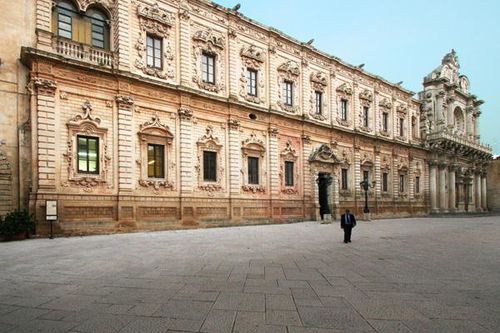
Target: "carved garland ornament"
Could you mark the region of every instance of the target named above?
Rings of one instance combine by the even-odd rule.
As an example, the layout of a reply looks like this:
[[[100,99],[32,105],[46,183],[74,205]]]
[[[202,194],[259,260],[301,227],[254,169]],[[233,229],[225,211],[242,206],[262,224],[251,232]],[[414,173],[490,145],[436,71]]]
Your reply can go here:
[[[61,183],[63,187],[77,186],[82,187],[85,192],[91,192],[94,188],[104,184],[108,183],[111,188],[111,184],[108,179],[108,172],[111,159],[108,153],[107,138],[107,129],[100,126],[101,122],[100,118],[92,116],[91,112],[93,108],[88,100],[82,105],[83,115],[77,115],[67,122],[68,133],[67,150],[63,155],[67,164],[67,181]],[[98,138],[99,142],[98,149],[99,154],[98,158],[99,169],[97,174],[84,174],[78,173],[78,164],[77,137],[79,134]]]
[[[222,182],[224,177],[224,171],[222,155],[222,148],[223,146],[220,142],[219,138],[214,135],[213,127],[209,124],[206,128],[206,133],[197,142],[198,149],[197,158],[198,163],[195,167],[195,170],[198,176],[198,190],[207,191],[211,197],[214,192],[219,192],[223,191],[223,186]],[[204,167],[204,159],[203,157],[204,151],[216,152],[216,182],[209,181],[205,181],[203,173]]]
[[[281,188],[281,192],[285,194],[298,194],[298,187],[299,179],[297,160],[298,160],[298,156],[295,149],[293,149],[291,140],[290,139],[286,141],[286,146],[280,154],[281,158],[280,176]],[[285,175],[286,171],[285,170],[285,162],[293,162],[293,186],[286,186]]]
[[[209,28],[198,30],[193,36],[193,66],[194,74],[192,78],[193,82],[201,89],[216,93],[223,93],[225,90],[225,52],[224,52],[226,43],[225,38],[211,29]],[[205,53],[215,56],[215,84],[204,82],[202,78],[202,54]]]
[[[151,6],[144,6],[139,4],[137,8],[137,14],[139,18],[139,28],[140,26],[139,36],[135,47],[138,52],[138,57],[134,65],[145,74],[163,79],[175,79],[174,52],[171,47],[170,30],[175,24],[175,20],[174,15],[165,10],[160,8],[157,2]],[[163,39],[162,47],[163,57],[162,61],[163,65],[161,69],[147,66],[146,45],[147,33]]]
[[[173,179],[175,172],[175,163],[171,160],[171,156],[173,156],[172,149],[173,134],[171,132],[168,126],[160,121],[158,113],[155,113],[151,120],[140,125],[140,129],[138,133],[139,138],[140,152],[141,159],[137,161],[140,166],[140,178],[138,182],[140,186],[147,188],[152,187],[155,194],[159,194],[159,190],[162,188],[169,190],[175,190],[174,179]],[[164,163],[165,169],[163,178],[152,178],[148,177],[148,144],[157,144],[165,147],[164,156]]]
[[[296,62],[292,61],[287,61],[279,66],[277,69],[278,71],[278,79],[277,83],[278,89],[278,100],[277,104],[283,111],[294,114],[300,112],[299,91],[299,82],[300,70],[299,66]],[[292,106],[285,104],[284,99],[284,85],[285,81],[290,81],[292,84]]]
[[[312,73],[310,77],[311,88],[310,105],[310,111],[309,113],[311,117],[318,120],[323,121],[327,119],[325,112],[328,108],[327,102],[327,97],[325,92],[328,83],[326,74],[320,72]],[[315,93],[318,92],[322,93],[322,102],[321,100],[322,108],[322,113],[316,113],[316,98]]]
[[[240,54],[242,63],[242,67],[240,81],[240,96],[247,101],[254,103],[260,104],[265,103],[265,85],[264,64],[266,56],[265,51],[253,45],[249,46],[245,46],[241,49]],[[247,74],[246,76],[247,69],[251,69],[257,71],[257,96],[253,96],[248,94],[247,83]]]

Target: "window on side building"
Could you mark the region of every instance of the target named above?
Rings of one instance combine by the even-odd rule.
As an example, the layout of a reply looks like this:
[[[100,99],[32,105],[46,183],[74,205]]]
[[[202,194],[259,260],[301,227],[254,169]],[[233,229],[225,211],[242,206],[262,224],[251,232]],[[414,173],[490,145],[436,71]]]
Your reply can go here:
[[[162,69],[162,39],[152,35],[148,34],[147,37],[146,49],[147,57],[147,66],[151,68]]]
[[[285,186],[294,186],[294,162],[289,161],[285,161]]]
[[[259,158],[255,157],[248,157],[248,183],[252,185],[258,185],[259,183]]]
[[[99,174],[99,139],[95,137],[83,136],[77,136],[78,156],[78,173]]]
[[[217,181],[217,153],[212,151],[204,151],[203,154],[203,177],[204,181],[210,182],[214,182]]]
[[[213,84],[215,84],[215,55],[206,52],[202,52],[202,81],[206,83]]]
[[[165,174],[164,175],[165,166],[164,168],[165,161],[164,156],[165,146],[157,144],[148,144],[148,178],[164,178]]]

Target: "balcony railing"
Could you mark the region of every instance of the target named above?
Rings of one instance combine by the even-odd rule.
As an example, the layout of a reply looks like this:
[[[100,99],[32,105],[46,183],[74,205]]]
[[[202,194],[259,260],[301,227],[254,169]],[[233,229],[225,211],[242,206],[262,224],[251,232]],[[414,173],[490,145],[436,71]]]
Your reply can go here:
[[[53,47],[57,54],[61,55],[67,58],[88,62],[96,65],[108,67],[112,67],[113,61],[113,52],[104,50],[103,49],[93,48],[91,46],[79,43],[66,39],[54,37],[53,42]]]
[[[478,137],[474,137],[473,139],[469,139],[469,138],[463,135],[447,132],[449,131],[441,131],[432,133],[427,136],[427,140],[430,141],[442,139],[457,143],[464,146],[470,147],[482,152],[491,154],[492,149],[490,145],[485,144],[481,144]]]

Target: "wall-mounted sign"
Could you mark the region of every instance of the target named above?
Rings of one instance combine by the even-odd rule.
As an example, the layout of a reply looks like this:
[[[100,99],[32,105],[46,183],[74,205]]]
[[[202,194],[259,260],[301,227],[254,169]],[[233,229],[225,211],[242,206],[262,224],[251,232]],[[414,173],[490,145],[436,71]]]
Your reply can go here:
[[[57,208],[57,200],[46,200],[46,220],[48,221],[57,220],[58,211]]]

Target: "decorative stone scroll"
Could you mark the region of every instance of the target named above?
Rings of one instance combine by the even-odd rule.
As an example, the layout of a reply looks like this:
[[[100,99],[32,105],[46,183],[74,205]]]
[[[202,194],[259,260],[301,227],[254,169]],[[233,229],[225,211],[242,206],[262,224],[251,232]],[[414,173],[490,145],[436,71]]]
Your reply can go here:
[[[210,28],[202,28],[194,33],[192,37],[193,43],[193,57],[192,61],[194,75],[193,73],[192,81],[201,89],[215,93],[221,93],[225,91],[225,55],[226,41],[224,37],[221,33],[215,31]],[[204,82],[202,78],[202,56],[203,52],[215,56],[215,84]]]
[[[206,128],[206,133],[197,142],[198,151],[197,154],[197,165],[195,166],[195,170],[198,176],[198,189],[207,192],[212,196],[216,192],[220,192],[224,190],[222,182],[224,175],[224,165],[222,157],[222,149],[223,145],[220,143],[220,139],[214,135],[213,127],[209,124]],[[204,164],[203,153],[205,151],[215,152],[217,157],[216,164],[216,181],[205,181],[203,173],[204,167],[203,162]]]
[[[300,111],[299,86],[300,66],[295,62],[290,60],[282,64],[277,68],[278,74],[277,88],[278,90],[278,99],[277,104],[279,108],[284,111],[290,113],[295,114]],[[286,80],[292,83],[292,105],[287,105],[284,101],[284,86]]]
[[[140,149],[140,160],[137,161],[140,166],[140,178],[138,182],[140,186],[147,188],[152,187],[155,194],[159,194],[160,189],[175,190],[174,180],[175,164],[173,160],[172,143],[174,137],[168,126],[160,121],[158,113],[155,113],[153,117],[148,121],[140,125],[140,129],[138,133]],[[152,178],[148,177],[148,144],[155,144],[164,146],[164,163],[165,169],[163,178]]]
[[[175,75],[174,52],[171,46],[173,44],[171,40],[170,32],[175,23],[175,18],[173,14],[159,7],[158,2],[153,5],[149,6],[139,4],[137,7],[137,13],[139,20],[139,36],[137,41],[135,47],[138,52],[138,57],[135,62],[135,66],[145,74],[163,79],[174,79]],[[146,37],[148,33],[158,38],[162,38],[163,64],[162,68],[155,68],[147,66],[146,53]]]
[[[57,88],[57,84],[55,81],[47,79],[36,77],[32,79],[33,85],[36,90],[36,93],[40,95],[53,96],[54,96]]]
[[[108,151],[107,138],[107,133],[108,129],[101,126],[101,118],[92,115],[93,107],[87,99],[82,106],[83,115],[78,114],[67,122],[68,134],[68,138],[66,151],[63,155],[67,166],[67,179],[60,184],[64,187],[72,187],[70,186],[83,187],[84,192],[91,192],[93,188],[107,184],[111,187],[112,186],[108,179],[108,174],[111,158]],[[96,137],[99,141],[98,150],[99,156],[98,173],[94,174],[86,174],[78,173],[78,153],[77,149],[78,145],[77,140],[77,135],[83,135],[92,137]]]
[[[265,103],[265,80],[264,64],[266,56],[265,51],[253,45],[245,46],[241,49],[240,53],[242,65],[240,81],[240,96],[250,102],[260,104]],[[257,96],[249,95],[247,87],[247,74],[246,76],[247,69],[251,69],[257,71]]]

